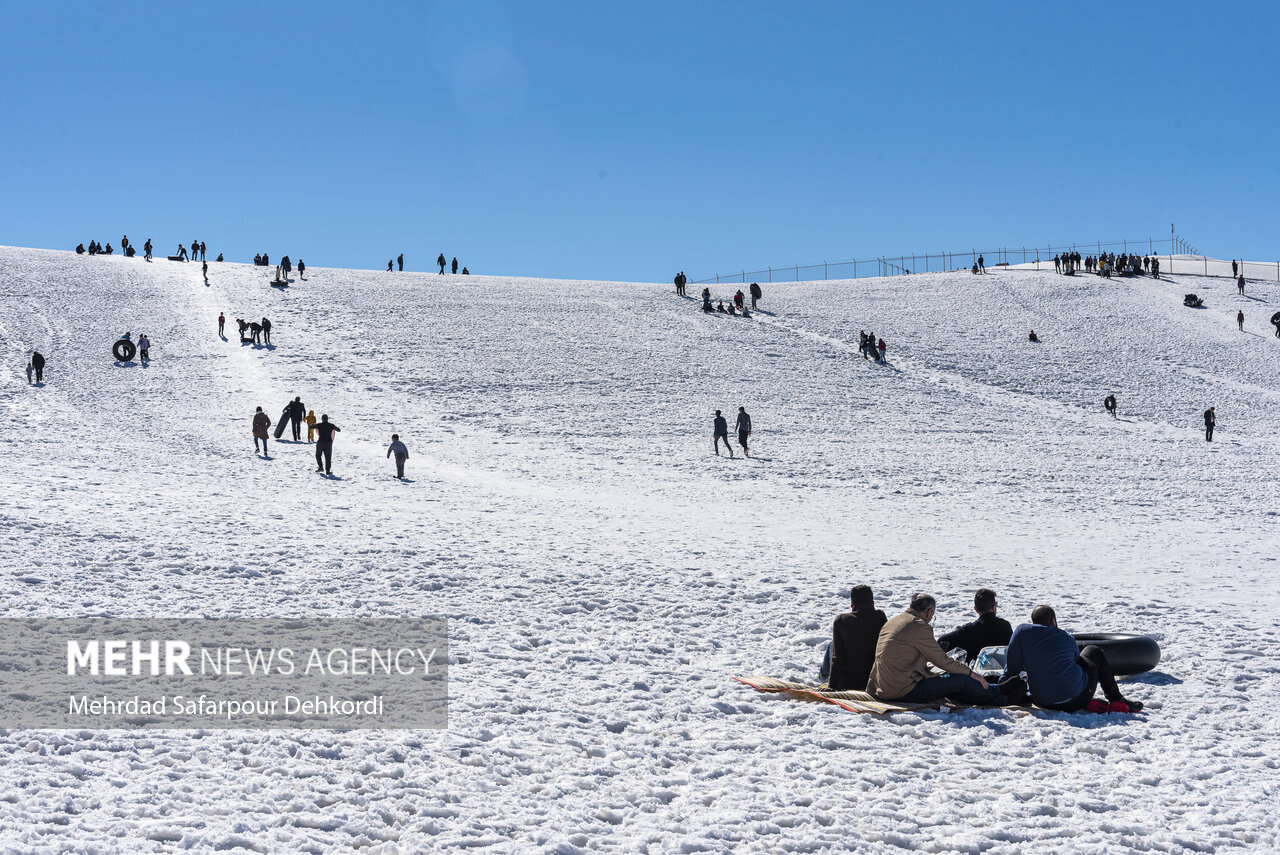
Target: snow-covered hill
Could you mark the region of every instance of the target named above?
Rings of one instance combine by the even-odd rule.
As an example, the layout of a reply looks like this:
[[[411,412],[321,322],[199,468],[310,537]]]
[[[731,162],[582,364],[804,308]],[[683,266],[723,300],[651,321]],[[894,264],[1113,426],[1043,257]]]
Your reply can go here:
[[[286,290],[271,289],[265,268],[212,263],[207,287],[196,265],[0,247],[1,402],[8,417],[0,439],[0,572],[10,616],[446,616],[451,620],[450,725],[448,732],[2,732],[0,847],[24,850],[424,851],[487,846],[499,851],[738,852],[917,849],[938,852],[1261,851],[1280,847],[1276,816],[1279,595],[1280,343],[1267,321],[1280,307],[1280,284],[1255,282],[1241,298],[1229,278],[1114,279],[1014,270],[765,286],[764,310],[751,319],[706,314],[667,286],[313,269]],[[1151,708],[1143,717],[1024,716],[1010,710],[872,718],[758,695],[730,680],[735,673],[811,677],[850,585],[866,582],[891,615],[918,589],[938,595],[940,629],[966,621],[974,588],[996,587],[1002,614],[1017,624],[1042,601],[1072,630],[1144,631],[1161,639],[1165,661],[1126,690]],[[310,446],[271,442],[271,460],[254,456],[249,424],[256,405],[274,418],[294,395],[341,426],[332,481],[315,474]],[[754,459],[711,454],[712,410],[752,414]],[[152,338],[149,367],[114,365],[109,346],[125,330]],[[239,344],[233,318],[272,318],[272,349]],[[856,353],[861,328],[886,338],[890,365],[869,364]],[[393,431],[409,444],[408,483],[397,482],[384,450]],[[32,346],[49,357],[44,387],[28,387],[23,370]],[[1200,413],[1214,404],[1220,420],[1215,443],[1205,443]],[[1105,394],[1118,395],[1120,418],[1102,413]],[[1187,290],[1206,298],[1202,310],[1180,305]],[[229,341],[216,336],[217,313],[227,313]]]

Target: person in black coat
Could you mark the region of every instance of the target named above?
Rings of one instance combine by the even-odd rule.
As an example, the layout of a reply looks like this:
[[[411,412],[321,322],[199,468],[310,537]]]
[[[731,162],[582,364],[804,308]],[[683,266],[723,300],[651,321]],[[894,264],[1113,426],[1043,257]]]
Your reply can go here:
[[[830,650],[830,673],[827,685],[833,690],[846,690],[865,691],[869,674],[874,662],[878,636],[887,619],[884,612],[875,608],[873,593],[869,586],[861,585],[851,588],[851,612],[839,615],[834,622],[832,632],[833,638]]]
[[[1013,631],[1009,623],[996,615],[997,605],[995,591],[983,588],[976,592],[974,598],[974,611],[979,615],[977,619],[941,636],[936,640],[943,651],[950,651],[955,648],[964,649],[968,663],[972,663],[984,647],[997,646],[1007,646]]]
[[[45,365],[45,358],[39,351],[33,351],[30,361],[31,366],[34,370],[36,383],[43,383],[43,373]]]

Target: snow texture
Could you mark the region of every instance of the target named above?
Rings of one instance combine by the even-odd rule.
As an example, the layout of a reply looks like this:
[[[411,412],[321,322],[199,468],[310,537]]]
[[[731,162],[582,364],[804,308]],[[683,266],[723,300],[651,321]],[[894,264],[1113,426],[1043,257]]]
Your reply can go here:
[[[450,724],[448,731],[254,732],[0,731],[0,851],[513,852],[865,852],[1058,853],[1276,851],[1280,690],[1276,443],[1280,428],[1280,345],[1266,319],[1280,307],[1280,285],[1253,281],[1242,298],[1228,277],[1105,279],[1024,269],[764,286],[763,310],[752,319],[705,314],[669,286],[335,270],[310,267],[285,290],[267,286],[273,269],[212,263],[207,287],[197,265],[0,247],[1,404],[8,416],[0,440],[0,567],[10,616],[445,616],[451,621]],[[743,672],[812,679],[834,618],[853,584],[869,583],[890,615],[921,589],[939,596],[939,631],[968,620],[973,589],[991,585],[1015,625],[1038,603],[1053,604],[1065,629],[1150,633],[1164,646],[1160,669],[1123,686],[1149,707],[1141,716],[1024,715],[1012,710],[868,716],[761,695],[729,679]],[[272,441],[269,459],[254,455],[249,420],[259,404],[274,419],[295,395],[340,426],[332,480],[316,474],[310,446]],[[711,454],[712,409],[753,416],[752,460]],[[150,364],[115,365],[109,346],[125,330],[152,338]],[[234,318],[273,320],[271,348],[238,343]],[[860,328],[887,339],[889,365],[867,363],[856,352]],[[409,445],[408,482],[397,482],[384,450],[393,431]],[[44,387],[27,386],[24,368],[32,346],[49,357]],[[1201,412],[1215,404],[1220,421],[1214,443],[1204,442]],[[1102,412],[1108,392],[1119,398],[1118,420]],[[1206,298],[1202,310],[1180,305],[1190,290]],[[215,335],[218,311],[226,311],[229,341]]]

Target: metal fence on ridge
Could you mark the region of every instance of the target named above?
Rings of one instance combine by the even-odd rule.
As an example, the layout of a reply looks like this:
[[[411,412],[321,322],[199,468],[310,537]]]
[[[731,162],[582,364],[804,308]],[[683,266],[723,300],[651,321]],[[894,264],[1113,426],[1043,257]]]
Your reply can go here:
[[[762,282],[809,281],[832,279],[850,279],[969,269],[982,256],[986,268],[1018,265],[1052,265],[1053,256],[1076,251],[1082,256],[1099,256],[1104,252],[1118,255],[1130,253],[1160,257],[1161,273],[1189,275],[1229,275],[1230,263],[1202,256],[1198,249],[1182,238],[1175,238],[1102,241],[1033,247],[999,247],[994,249],[899,255],[775,267],[710,276],[690,281],[695,284],[758,281]],[[1280,281],[1280,261],[1272,262],[1242,262],[1247,279]]]

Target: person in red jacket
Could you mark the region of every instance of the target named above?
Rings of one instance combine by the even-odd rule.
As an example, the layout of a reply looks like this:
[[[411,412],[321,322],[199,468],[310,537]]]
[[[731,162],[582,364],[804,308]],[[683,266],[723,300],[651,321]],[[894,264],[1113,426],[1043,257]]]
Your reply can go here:
[[[885,363],[885,354],[887,347],[885,342],[882,337],[878,342],[877,347],[880,362]]]
[[[225,314],[220,312],[218,319],[218,332],[219,336],[225,338],[224,332],[225,318]]]

